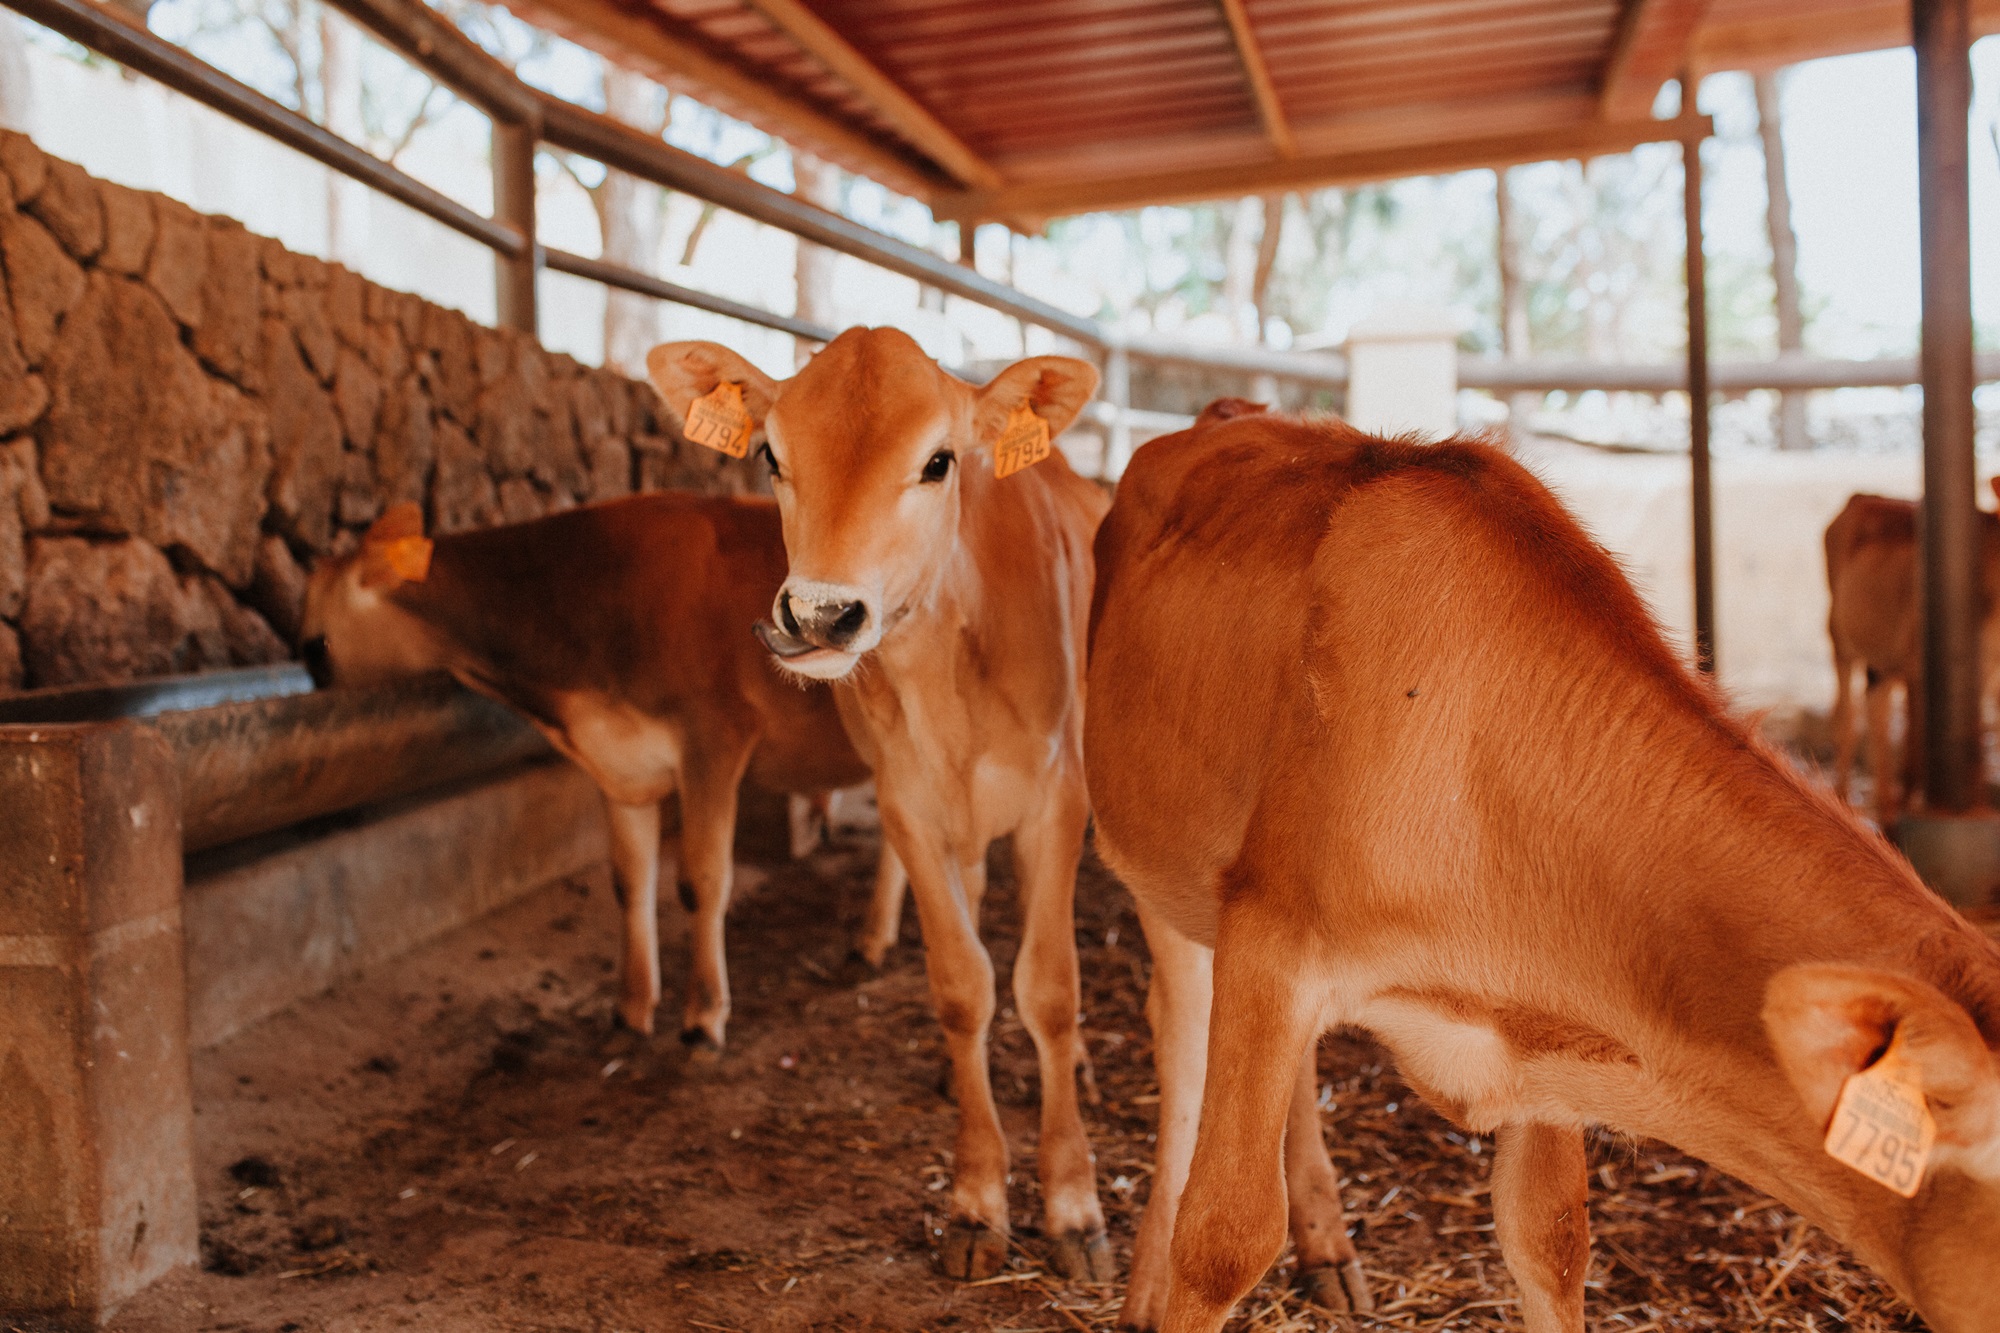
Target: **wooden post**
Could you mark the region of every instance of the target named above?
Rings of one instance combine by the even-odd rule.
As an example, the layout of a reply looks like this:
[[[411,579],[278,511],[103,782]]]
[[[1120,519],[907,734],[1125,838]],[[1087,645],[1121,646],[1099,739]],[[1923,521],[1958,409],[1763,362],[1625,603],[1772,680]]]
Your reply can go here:
[[[495,115],[492,122],[492,168],[494,192],[494,219],[524,237],[525,249],[518,255],[496,254],[496,324],[537,336],[537,281],[542,265],[535,216],[535,156],[540,127],[530,121],[507,121]]]
[[[1968,180],[1970,92],[1968,0],[1912,0],[1912,28],[1917,64],[1922,310],[1920,369],[1923,386],[1923,498],[1919,522],[1922,568],[1924,778],[1928,810],[1961,813],[1982,803],[1979,692],[1979,540],[1975,507],[1973,322],[1971,305]]]
[[[1690,402],[1690,433],[1695,645],[1696,669],[1711,674],[1715,671],[1716,651],[1712,502],[1710,459],[1710,388],[1705,280],[1700,139],[1683,140],[1687,315],[1687,379]],[[1695,95],[1695,80],[1684,77],[1684,97],[1691,106]]]

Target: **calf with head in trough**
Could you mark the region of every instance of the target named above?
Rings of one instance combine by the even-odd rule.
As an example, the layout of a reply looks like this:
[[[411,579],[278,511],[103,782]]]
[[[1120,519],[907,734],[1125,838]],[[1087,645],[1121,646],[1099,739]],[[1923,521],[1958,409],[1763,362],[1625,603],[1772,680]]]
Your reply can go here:
[[[1926,888],[1884,840],[1765,746],[1678,661],[1616,566],[1528,471],[1484,444],[1381,442],[1334,421],[1255,417],[1206,422],[1138,450],[1097,540],[1086,745],[1100,851],[1145,907],[1149,939],[1161,960],[1212,949],[1212,1005],[1197,967],[1155,966],[1163,1009],[1195,1030],[1161,1035],[1163,1103],[1201,1091],[1198,1143],[1183,1169],[1163,1133],[1158,1178],[1189,1170],[1173,1233],[1165,1328],[1214,1331],[1277,1256],[1285,1234],[1287,1130],[1303,1054],[1342,1023],[1373,1031],[1428,1101],[1464,1127],[1496,1138],[1491,1190],[1499,1241],[1532,1333],[1582,1333],[1589,1239],[1584,1130],[1594,1124],[1675,1144],[1771,1194],[1848,1245],[1943,1333],[2000,1330],[2000,949]],[[1166,1055],[1206,1045],[1203,1063]]]
[[[1007,1151],[989,1082],[987,1035],[995,1007],[993,966],[977,932],[989,843],[1011,833],[1024,927],[1012,985],[1017,1011],[1039,1054],[1041,1118],[1038,1160],[1052,1261],[1067,1273],[1108,1279],[1112,1264],[1079,1105],[1079,1075],[1089,1072],[1078,1024],[1080,987],[1073,918],[1075,874],[1088,815],[1082,756],[1083,633],[1091,586],[1091,539],[1107,501],[1049,446],[1092,395],[1098,378],[1089,364],[1062,357],[1030,357],[977,388],[948,374],[899,331],[854,329],[841,334],[790,380],[777,384],[731,350],[705,341],[661,345],[648,358],[654,384],[676,411],[699,413],[719,396],[741,420],[740,448],[759,430],[782,514],[790,571],[760,633],[789,671],[832,682],[851,735],[875,771],[885,839],[906,865],[922,928],[932,999],[945,1034],[959,1119],[949,1220],[935,1238],[947,1273],[978,1280],[999,1271],[1008,1248]]]
[[[368,685],[441,668],[472,689],[517,710],[590,776],[606,797],[615,885],[625,918],[620,1020],[632,1029],[651,1034],[661,986],[656,923],[662,800],[678,790],[681,810],[680,897],[692,917],[690,975],[680,1039],[699,1051],[720,1052],[730,1005],[722,932],[731,891],[738,788],[746,776],[766,790],[817,795],[866,780],[869,770],[850,744],[828,689],[802,687],[776,670],[752,632],[784,577],[785,560],[776,506],[767,500],[666,492],[610,501],[511,526],[426,539],[416,505],[397,505],[374,525],[355,554],[321,563],[309,584],[302,630],[304,654],[319,683]],[[876,967],[896,937],[905,881],[892,852],[884,850],[858,952]]]

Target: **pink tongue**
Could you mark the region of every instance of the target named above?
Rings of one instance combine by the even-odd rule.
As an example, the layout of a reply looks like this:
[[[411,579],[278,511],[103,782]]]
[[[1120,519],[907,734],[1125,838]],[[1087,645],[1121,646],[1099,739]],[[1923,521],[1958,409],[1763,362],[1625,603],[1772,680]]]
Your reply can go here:
[[[773,654],[781,659],[800,656],[815,650],[815,645],[787,634],[769,621],[759,620],[752,629],[761,643]]]

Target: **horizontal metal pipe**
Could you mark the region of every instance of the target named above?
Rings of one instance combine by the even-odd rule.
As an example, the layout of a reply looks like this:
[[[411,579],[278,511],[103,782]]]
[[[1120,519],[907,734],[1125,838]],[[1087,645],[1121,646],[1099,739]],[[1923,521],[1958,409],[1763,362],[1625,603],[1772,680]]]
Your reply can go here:
[[[680,191],[746,217],[1064,335],[1095,348],[1106,346],[1106,336],[1095,320],[1067,312],[989,279],[973,270],[757,182],[746,175],[674,147],[612,119],[538,91],[546,141],[657,185]]]
[[[1677,363],[1629,365],[1531,360],[1505,361],[1494,358],[1466,356],[1459,358],[1459,386],[1498,391],[1600,390],[1659,393],[1686,389],[1686,366]],[[1898,387],[1918,383],[1918,364],[1912,357],[1857,360],[1785,357],[1762,361],[1717,362],[1712,367],[1711,388],[1726,393],[1754,389],[1812,390],[1851,387]],[[2000,353],[1977,357],[1977,376],[1980,382],[2000,381]]]
[[[1192,345],[1144,335],[1117,339],[1130,356],[1143,359],[1200,366],[1206,368],[1255,374],[1267,374],[1305,383],[1333,386],[1346,385],[1350,373],[1346,357],[1330,351],[1303,352],[1254,347]]]
[[[832,341],[837,331],[810,322],[778,314],[665,281],[621,265],[549,248],[544,254],[544,267],[635,293],[702,310],[820,342]]]
[[[18,13],[171,88],[397,200],[447,226],[506,255],[519,255],[525,248],[522,236],[445,196],[184,51],[89,0],[0,0]]]

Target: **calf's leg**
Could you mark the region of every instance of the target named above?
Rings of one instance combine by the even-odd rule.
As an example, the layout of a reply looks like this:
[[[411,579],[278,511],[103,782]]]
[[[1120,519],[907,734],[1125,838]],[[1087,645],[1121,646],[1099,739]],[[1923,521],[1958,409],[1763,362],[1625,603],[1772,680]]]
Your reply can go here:
[[[1079,1107],[1079,1077],[1089,1062],[1079,1029],[1080,977],[1075,940],[1074,897],[1076,869],[1088,816],[1087,800],[1079,774],[1050,803],[1050,808],[1015,832],[1014,849],[1024,917],[1023,934],[1013,973],[1016,1008],[1038,1051],[1041,1111],[1038,1160],[1052,1264],[1067,1277],[1109,1282],[1115,1277],[1115,1266],[1096,1189],[1094,1167]]]
[[[1316,1099],[1317,1072],[1316,1041],[1308,1045],[1299,1066],[1285,1135],[1285,1160],[1290,1224],[1297,1261],[1299,1289],[1317,1306],[1335,1313],[1372,1312],[1374,1307],[1357,1250],[1348,1234],[1337,1174],[1325,1145]]]
[[[884,835],[907,869],[922,931],[929,988],[951,1061],[951,1089],[959,1114],[949,1220],[935,1239],[943,1269],[951,1277],[974,1280],[992,1276],[1003,1266],[1010,1229],[1006,1193],[1007,1149],[992,1094],[988,1061],[988,1034],[995,1006],[993,969],[970,912],[956,857],[918,823],[884,802]]]
[[[1836,694],[1831,720],[1831,726],[1835,743],[1835,790],[1844,805],[1849,801],[1854,756],[1858,731],[1854,714],[1852,691],[1853,663],[1837,650],[1834,655]]]
[[[607,800],[614,893],[623,912],[623,955],[621,993],[616,1013],[627,1028],[647,1034],[654,1031],[654,1013],[661,991],[657,915],[660,838],[660,812],[659,803],[623,804]]]
[[[1588,1266],[1587,1167],[1582,1129],[1528,1123],[1504,1125],[1497,1134],[1491,1195],[1494,1207],[1497,1237],[1504,1257],[1521,1290],[1521,1313],[1529,1333],[1582,1333],[1584,1287]]]
[[[1877,823],[1886,832],[1899,815],[1902,802],[1902,768],[1891,735],[1891,715],[1893,700],[1893,682],[1870,671],[1864,696],[1867,718],[1870,773],[1874,786],[1874,804]]]
[[[1251,905],[1225,904],[1216,947],[1207,1075],[1198,1140],[1172,1244],[1172,1277],[1164,1333],[1216,1333],[1237,1301],[1254,1286],[1280,1254],[1286,1235],[1285,1136],[1302,1056],[1321,1031],[1320,1001],[1301,984],[1297,947],[1280,925],[1256,920]]]
[[[866,918],[853,946],[853,953],[873,971],[879,971],[898,939],[908,877],[892,846],[884,839],[881,846],[871,898]]]
[[[1139,913],[1153,964],[1146,1011],[1153,1038],[1159,1096],[1156,1156],[1149,1197],[1134,1246],[1131,1270],[1120,1320],[1121,1327],[1144,1330],[1157,1328],[1164,1316],[1171,1279],[1170,1251],[1176,1218],[1194,1153],[1206,1074],[1213,954],[1148,910],[1141,899]]]
[[[691,963],[680,1034],[683,1043],[699,1053],[718,1054],[724,1046],[730,1003],[725,951],[725,920],[733,882],[733,844],[738,802],[738,788],[749,757],[747,745],[738,753],[725,753],[718,757],[689,755],[681,786],[683,899],[692,914],[689,938]]]

